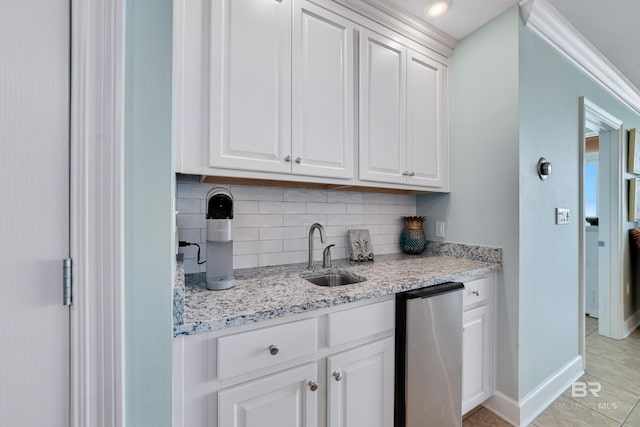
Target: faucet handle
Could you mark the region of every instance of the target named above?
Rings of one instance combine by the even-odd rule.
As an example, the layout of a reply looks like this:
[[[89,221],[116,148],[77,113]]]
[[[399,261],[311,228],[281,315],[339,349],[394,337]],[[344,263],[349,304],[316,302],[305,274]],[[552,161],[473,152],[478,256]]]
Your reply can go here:
[[[331,247],[335,247],[335,244],[331,244],[327,246],[326,246],[323,252],[323,268],[329,268],[332,266],[331,253]]]

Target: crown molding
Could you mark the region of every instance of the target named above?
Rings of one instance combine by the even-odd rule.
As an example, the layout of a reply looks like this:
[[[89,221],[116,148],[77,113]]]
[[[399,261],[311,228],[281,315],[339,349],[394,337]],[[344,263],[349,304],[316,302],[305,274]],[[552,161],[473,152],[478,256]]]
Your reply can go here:
[[[390,29],[405,36],[418,43],[430,49],[449,58],[458,42],[458,40],[423,21],[380,0],[333,0],[333,1]]]
[[[521,16],[525,26],[541,37],[559,52],[595,81],[640,115],[640,91],[601,53],[580,33],[546,0],[524,0],[520,2]]]

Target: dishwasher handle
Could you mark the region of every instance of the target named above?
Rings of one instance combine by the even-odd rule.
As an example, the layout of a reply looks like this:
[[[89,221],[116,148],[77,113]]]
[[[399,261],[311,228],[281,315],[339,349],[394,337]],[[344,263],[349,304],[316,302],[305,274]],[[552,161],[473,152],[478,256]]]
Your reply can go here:
[[[464,284],[460,282],[447,282],[440,284],[431,286],[415,290],[406,292],[402,294],[405,299],[426,298],[434,297],[443,294],[458,291],[464,289]]]

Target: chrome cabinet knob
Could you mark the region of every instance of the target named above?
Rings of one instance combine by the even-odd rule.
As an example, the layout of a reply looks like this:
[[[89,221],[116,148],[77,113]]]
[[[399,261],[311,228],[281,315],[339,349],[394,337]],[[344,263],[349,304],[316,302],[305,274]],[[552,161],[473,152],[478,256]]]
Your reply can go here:
[[[302,158],[301,157],[297,157],[295,160],[296,163],[300,164],[302,162]]]
[[[291,157],[292,156],[288,155],[284,158],[285,162],[289,162],[291,161]]]
[[[408,176],[413,177],[411,176],[415,176],[415,172],[413,171],[409,173]]]
[[[332,374],[334,377],[336,382],[337,381],[341,381],[343,377],[343,375],[341,371],[336,371]]]
[[[309,381],[309,383],[308,384],[311,391],[314,392],[318,389],[318,384],[314,381]]]
[[[479,296],[479,292],[478,290],[474,290],[473,292],[472,290],[472,294],[476,296]]]
[[[402,175],[404,176],[408,176],[409,174],[409,172],[408,171],[404,171]]]
[[[277,345],[270,345],[269,348],[269,353],[274,356],[278,354],[279,353],[279,349]]]

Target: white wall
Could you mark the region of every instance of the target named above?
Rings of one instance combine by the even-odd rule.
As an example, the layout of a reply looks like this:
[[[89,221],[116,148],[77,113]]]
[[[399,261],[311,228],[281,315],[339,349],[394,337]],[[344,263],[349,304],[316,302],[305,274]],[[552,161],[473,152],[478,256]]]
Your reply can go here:
[[[399,238],[403,225],[402,216],[416,215],[416,196],[362,192],[349,192],[333,190],[315,190],[233,185],[222,185],[229,188],[234,198],[234,269],[305,262],[308,256],[308,231],[311,224],[317,222],[323,225],[327,234],[327,243],[320,244],[319,233],[315,233],[315,259],[320,260],[323,247],[332,243],[337,244],[332,250],[332,259],[348,258],[350,254],[347,237],[347,229],[369,229],[375,255],[400,253]],[[178,239],[201,244],[201,257],[206,260],[206,243],[205,196],[214,184],[199,184],[198,177],[180,176],[177,181]],[[196,247],[179,248],[185,256],[185,273],[206,272],[206,264],[196,265]]]
[[[519,232],[518,125],[518,44],[517,40],[518,12],[515,7],[460,42],[454,52],[452,60],[451,161],[451,194],[418,196],[417,213],[428,217],[426,228],[428,238],[434,241],[434,220],[446,221],[445,241],[503,247],[503,272],[498,275],[497,294],[498,309],[497,314],[497,389],[511,398],[517,399],[518,277]]]

